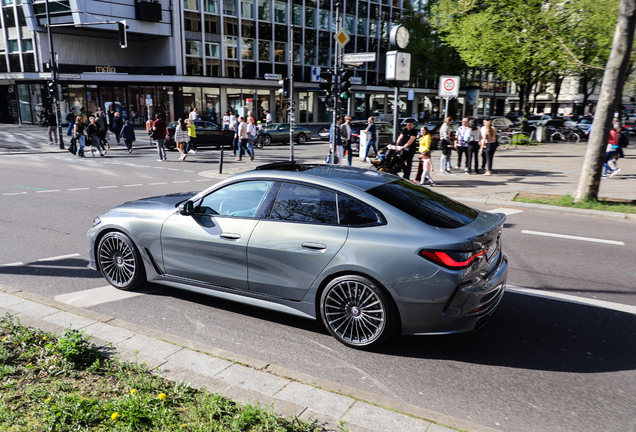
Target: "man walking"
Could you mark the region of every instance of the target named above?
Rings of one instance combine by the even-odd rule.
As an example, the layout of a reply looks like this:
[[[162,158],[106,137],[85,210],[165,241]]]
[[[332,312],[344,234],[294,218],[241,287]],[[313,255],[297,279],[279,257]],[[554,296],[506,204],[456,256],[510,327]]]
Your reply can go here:
[[[248,146],[249,140],[249,136],[247,131],[248,127],[243,116],[240,116],[238,120],[239,120],[236,136],[239,140],[239,155],[236,160],[241,161],[245,150],[250,156],[250,160],[254,160],[254,155],[250,150]]]
[[[136,139],[133,126],[131,125],[129,120],[126,120],[125,124],[121,130],[120,135],[124,140],[124,142],[127,148],[129,153],[132,153],[132,144]],[[119,141],[119,135],[118,138]]]
[[[412,167],[412,163],[416,148],[415,143],[418,133],[414,126],[412,119],[408,119],[405,127],[402,131],[396,142],[396,146],[400,146],[400,144],[404,143],[400,148],[403,152],[402,154],[404,162],[404,171],[403,178],[409,181]]]
[[[329,139],[330,146],[330,150],[334,156],[332,157],[334,158],[338,155],[338,162],[342,163],[341,162],[343,157],[344,152],[342,142],[341,131],[340,127],[342,122],[342,116],[337,115],[336,119],[336,123],[335,128],[333,122],[330,126]],[[335,159],[331,159],[334,164],[336,163]]]
[[[348,114],[345,118],[345,123],[341,125],[341,129],[342,145],[343,151],[347,152],[348,165],[351,166],[353,157],[351,144],[352,138],[352,132],[350,124],[351,118]],[[341,157],[339,164],[343,165],[343,161]]]
[[[57,127],[57,118],[55,114],[50,110],[48,110],[48,129],[49,141],[49,145],[58,144],[58,140],[56,131]],[[53,136],[53,139],[50,137]]]
[[[376,126],[374,122],[374,118],[369,116],[368,121],[368,125],[366,129],[367,135],[367,146],[366,148],[367,152],[365,155],[365,160],[367,160],[368,151],[370,148],[373,149],[374,157],[377,156],[377,150],[376,143],[377,131]]]
[[[156,114],[152,129],[155,131],[155,138],[158,153],[159,157],[158,161],[163,161],[167,160],[166,153],[164,147],[164,143],[168,132],[167,130],[167,126],[164,120],[162,119],[160,114]]]
[[[123,127],[123,123],[119,112],[115,112],[112,119],[111,124],[111,129],[112,131],[115,135],[117,143],[120,144],[120,135]]]

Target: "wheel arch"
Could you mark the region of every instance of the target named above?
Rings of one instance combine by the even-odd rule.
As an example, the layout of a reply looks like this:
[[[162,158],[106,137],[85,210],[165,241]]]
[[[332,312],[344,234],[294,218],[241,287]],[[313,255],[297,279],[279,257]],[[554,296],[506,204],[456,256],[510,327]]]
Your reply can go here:
[[[95,260],[95,264],[96,270],[101,272],[101,268],[98,256],[100,242],[107,234],[115,232],[116,233],[120,233],[125,235],[129,238],[141,259],[142,270],[147,280],[150,280],[150,275],[148,273],[148,268],[154,268],[155,266],[152,261],[152,257],[148,257],[148,254],[146,250],[138,245],[134,238],[130,233],[123,229],[112,226],[114,227],[109,227],[99,232],[95,238],[94,246]]]

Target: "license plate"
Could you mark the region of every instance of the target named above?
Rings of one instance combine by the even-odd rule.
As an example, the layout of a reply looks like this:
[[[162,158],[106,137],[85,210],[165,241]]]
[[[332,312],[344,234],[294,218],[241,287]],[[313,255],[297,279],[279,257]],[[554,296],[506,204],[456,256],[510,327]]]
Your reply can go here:
[[[497,249],[497,239],[490,244],[490,245],[487,251],[486,256],[487,260],[489,261]]]

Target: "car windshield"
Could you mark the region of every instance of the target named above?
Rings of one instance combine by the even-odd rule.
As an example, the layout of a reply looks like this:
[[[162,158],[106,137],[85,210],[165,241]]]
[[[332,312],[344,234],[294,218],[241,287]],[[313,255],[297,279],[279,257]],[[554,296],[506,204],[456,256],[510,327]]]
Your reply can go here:
[[[442,195],[403,179],[369,189],[367,193],[391,205],[413,217],[431,226],[442,228],[458,228],[468,224],[478,217],[478,211]]]

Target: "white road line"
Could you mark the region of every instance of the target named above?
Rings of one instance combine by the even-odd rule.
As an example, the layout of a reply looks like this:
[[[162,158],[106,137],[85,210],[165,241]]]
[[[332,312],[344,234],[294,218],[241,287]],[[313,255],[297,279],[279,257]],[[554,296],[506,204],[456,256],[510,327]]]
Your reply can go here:
[[[28,192],[18,192],[14,193],[5,193],[2,195],[8,196],[13,195],[17,195],[28,194]]]
[[[501,213],[507,215],[511,215],[519,213],[524,212],[524,210],[509,208],[498,208],[491,210],[487,210],[487,212],[494,213]]]
[[[168,168],[168,170],[179,171],[181,170],[174,168]]]
[[[155,169],[166,169],[163,167],[152,167]]]
[[[97,189],[115,188],[119,187],[117,186],[100,186],[102,187],[97,187]]]
[[[91,188],[73,188],[71,189],[66,189],[69,191],[75,191],[84,190],[88,190]]]
[[[129,291],[123,291],[109,285],[107,286],[91,289],[55,296],[55,300],[78,307],[87,307],[115,301],[127,299],[158,291],[158,289],[143,291],[137,291],[133,292]]]
[[[52,257],[44,258],[36,260],[39,262],[42,262],[55,261],[64,259],[69,258],[80,256],[80,254],[78,253],[73,253],[75,254],[70,254]]]
[[[636,306],[626,305],[618,303],[570,295],[534,289],[513,286],[507,285],[506,291],[538,297],[547,298],[555,300],[560,300],[590,306],[605,308],[628,313],[636,315]]]
[[[4,267],[8,267],[21,266],[25,264],[21,262],[13,262],[15,263],[0,264],[0,268]]]
[[[45,193],[54,192],[58,192],[61,190],[44,190],[42,191],[34,191],[37,193]]]
[[[137,167],[143,167],[147,168],[150,166],[141,165],[137,165]]]
[[[199,180],[194,180],[198,182],[207,181],[211,181],[211,179],[197,179]]]
[[[164,185],[168,183],[166,182],[161,182],[157,183],[149,183],[149,185]]]
[[[625,245],[625,243],[621,241],[608,240],[604,239],[599,239],[586,237],[574,236],[560,234],[541,232],[532,231],[526,230],[522,230],[521,233],[525,234],[529,234],[543,236],[559,238],[567,239],[584,241],[617,245]]]
[[[123,185],[123,187],[130,187],[143,186],[143,184],[132,184],[128,185]]]
[[[196,171],[190,170],[183,170],[183,172],[193,173]]]
[[[123,165],[121,164],[123,163],[117,162],[111,162],[111,164]]]
[[[175,181],[171,182],[174,184],[181,183],[187,183],[191,181],[187,180],[187,181],[185,180],[183,181]]]

